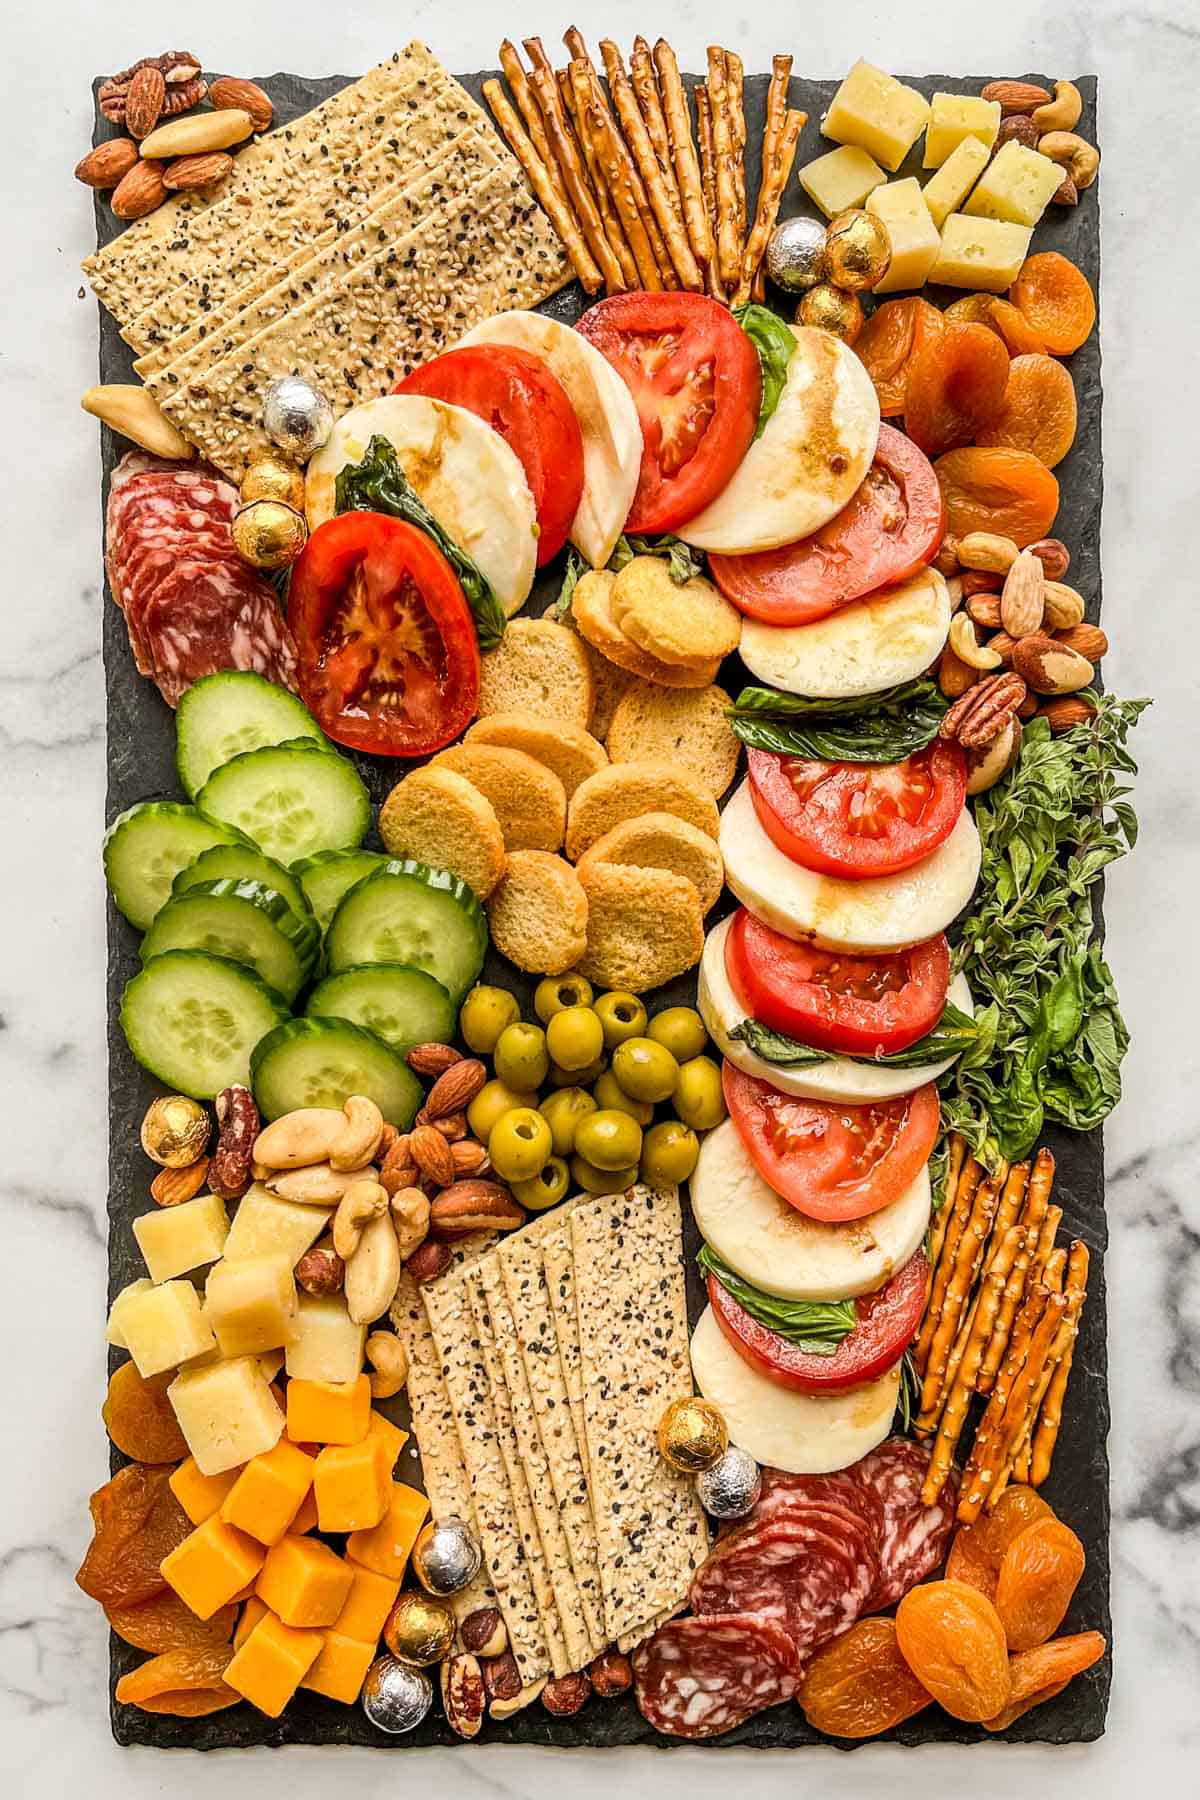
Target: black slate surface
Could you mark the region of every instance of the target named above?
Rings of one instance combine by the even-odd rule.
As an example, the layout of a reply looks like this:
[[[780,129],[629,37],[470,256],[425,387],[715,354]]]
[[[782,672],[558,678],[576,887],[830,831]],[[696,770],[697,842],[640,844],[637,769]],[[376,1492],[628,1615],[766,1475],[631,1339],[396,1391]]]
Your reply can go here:
[[[1052,1130],[1047,1139],[1059,1162],[1055,1198],[1063,1209],[1062,1235],[1081,1236],[1092,1251],[1092,1271],[1060,1441],[1045,1496],[1086,1545],[1087,1567],[1062,1630],[1100,1629],[1112,1642],[1109,1591],[1108,1399],[1104,1255],[1107,1242],[1101,1135]],[[384,1748],[457,1743],[436,1705],[420,1729],[392,1739],[372,1727],[360,1710],[302,1692],[276,1722],[243,1705],[198,1721],[165,1718],[111,1702],[112,1732],[119,1743],[202,1750],[253,1745],[350,1743]],[[108,902],[108,969],[110,1297],[144,1271],[129,1225],[146,1207],[153,1168],[140,1150],[137,1127],[157,1085],[135,1064],[119,1027],[121,989],[137,968],[137,935]],[[173,717],[151,684],[135,674],[123,620],[105,587],[103,632],[108,712],[107,819],[144,797],[182,797],[175,778]],[[1100,346],[1098,330],[1069,362],[1079,401],[1079,427],[1074,448],[1057,470],[1063,496],[1055,529],[1072,552],[1071,580],[1088,601],[1088,618],[1100,616],[1099,524],[1102,495]],[[552,1719],[538,1703],[504,1724],[486,1723],[479,1741],[596,1748],[640,1744],[669,1749],[677,1742],[652,1732],[628,1695],[620,1701],[592,1702],[573,1719]],[[1073,1743],[1095,1740],[1104,1730],[1111,1675],[1111,1654],[1053,1701],[1025,1715],[1005,1736],[1011,1742]],[[1035,233],[1033,249],[1060,249],[1099,287],[1099,207],[1094,187],[1074,210],[1052,208]],[[761,1715],[706,1747],[786,1748],[831,1741],[810,1730],[797,1706],[786,1706]],[[260,78],[275,102],[277,124],[286,123],[348,83],[349,77],[314,79],[278,74]],[[819,120],[838,83],[793,79],[789,101],[810,113],[796,158],[799,167],[831,146],[819,135]],[[887,1736],[906,1746],[938,1742],[973,1743],[988,1735],[933,1708]],[[748,191],[756,193],[767,76],[749,75],[745,84]],[[131,380],[131,355],[109,314],[99,307],[101,381]],[[378,803],[401,772],[387,759],[354,757]],[[922,91],[977,91],[992,76],[907,78]],[[557,564],[539,579],[526,612],[539,613],[556,597],[561,572]],[[582,313],[585,297],[574,282],[544,308],[567,321]],[[1096,142],[1096,79],[1077,78],[1085,102],[1079,131]],[[515,987],[530,1012],[530,986],[490,953],[485,977]],[[694,1321],[704,1305],[691,1259],[700,1241],[688,1217],[689,1311]],[[142,1661],[141,1653],[112,1637],[111,1681]],[[112,468],[127,446],[106,429],[102,433],[104,501]],[[96,196],[97,234],[103,245],[118,226],[102,196]],[[780,216],[813,211],[793,176]],[[694,999],[694,976],[663,990],[661,1004]],[[727,688],[743,679],[741,665],[732,657],[721,679]],[[490,71],[460,78],[477,99]],[[397,1475],[415,1482],[417,1466],[406,1450]],[[116,130],[97,115],[95,142]],[[402,1399],[386,1408],[402,1423],[408,1419]],[[956,295],[928,290],[943,305]],[[898,173],[918,173],[916,157]],[[728,895],[713,920],[733,903]]]

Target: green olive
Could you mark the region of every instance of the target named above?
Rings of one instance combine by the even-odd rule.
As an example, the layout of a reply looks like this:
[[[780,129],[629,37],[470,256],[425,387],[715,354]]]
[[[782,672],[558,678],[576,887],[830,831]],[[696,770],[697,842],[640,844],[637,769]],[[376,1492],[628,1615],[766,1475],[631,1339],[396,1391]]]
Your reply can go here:
[[[607,1060],[600,1056],[592,1063],[581,1069],[566,1069],[555,1063],[551,1064],[549,1080],[552,1087],[557,1089],[572,1086],[588,1086],[604,1072]]]
[[[472,1134],[481,1142],[486,1143],[496,1123],[508,1112],[537,1105],[537,1093],[512,1089],[501,1081],[494,1079],[486,1083],[467,1108],[468,1121]]]
[[[532,1107],[520,1107],[503,1115],[497,1122],[488,1137],[488,1151],[494,1171],[502,1181],[512,1182],[528,1180],[538,1175],[545,1166],[552,1153],[552,1137],[550,1127],[543,1115]]]
[[[641,1153],[642,1129],[638,1122],[621,1110],[597,1110],[589,1114],[579,1122],[576,1133],[576,1152],[595,1168],[612,1171],[636,1163]]]
[[[689,1178],[693,1172],[699,1155],[699,1144],[696,1133],[678,1120],[672,1119],[657,1124],[645,1135],[640,1163],[641,1178],[652,1187],[675,1186]]]
[[[593,986],[583,977],[575,972],[560,976],[546,977],[538,983],[534,995],[534,1009],[539,1019],[545,1024],[557,1013],[564,1009],[580,1006],[589,1007],[593,998]]]
[[[468,1047],[477,1055],[491,1055],[503,1031],[521,1017],[516,996],[496,986],[477,985],[470,990],[462,1004],[459,1016],[459,1030]]]
[[[709,1056],[697,1055],[682,1064],[673,1100],[675,1112],[684,1124],[696,1130],[712,1130],[724,1120],[727,1111],[724,1099],[721,1072],[717,1064]]]
[[[597,1105],[607,1110],[618,1110],[626,1113],[644,1127],[652,1121],[654,1109],[652,1104],[632,1099],[624,1093],[612,1072],[607,1070],[596,1081],[592,1090]]]
[[[570,1006],[554,1014],[546,1028],[546,1046],[553,1061],[560,1067],[574,1070],[588,1067],[601,1056],[604,1048],[603,1032],[599,1018],[589,1006]]]
[[[560,1156],[551,1156],[538,1174],[528,1179],[512,1182],[512,1191],[519,1204],[533,1211],[541,1211],[555,1205],[565,1197],[570,1180],[570,1173],[566,1162]]]
[[[574,1151],[577,1126],[582,1118],[596,1109],[596,1101],[581,1086],[562,1087],[546,1097],[540,1104],[539,1109],[550,1125],[554,1152],[557,1157],[567,1157]]]
[[[612,1171],[600,1170],[578,1154],[571,1158],[570,1173],[575,1183],[586,1192],[596,1195],[623,1193],[638,1180],[638,1169],[636,1165]]]
[[[647,1014],[643,1003],[632,993],[617,990],[604,994],[595,1003],[595,1010],[601,1021],[606,1048],[612,1049],[630,1037],[641,1035],[646,1029]]]
[[[613,1073],[624,1092],[634,1099],[651,1102],[668,1100],[674,1092],[679,1072],[678,1063],[669,1050],[647,1037],[633,1037],[620,1044],[613,1053]]]
[[[549,1068],[545,1031],[540,1026],[524,1022],[511,1024],[503,1031],[493,1051],[493,1064],[496,1077],[510,1086],[529,1091],[537,1089],[546,1078]]]
[[[667,1049],[680,1064],[697,1056],[706,1049],[709,1041],[702,1018],[697,1011],[688,1007],[679,1006],[666,1009],[651,1019],[646,1036]]]

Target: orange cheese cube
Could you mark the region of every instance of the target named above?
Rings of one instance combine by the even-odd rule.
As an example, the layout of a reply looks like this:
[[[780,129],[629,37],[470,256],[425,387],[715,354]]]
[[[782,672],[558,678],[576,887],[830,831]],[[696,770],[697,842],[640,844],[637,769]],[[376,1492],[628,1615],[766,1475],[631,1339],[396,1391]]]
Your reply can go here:
[[[299,1685],[346,1704],[356,1702],[375,1654],[375,1646],[329,1631],[324,1634],[324,1642],[320,1653]]]
[[[320,1654],[324,1636],[319,1630],[292,1629],[269,1611],[258,1623],[239,1648],[223,1674],[227,1683],[268,1717],[278,1717]]]
[[[410,1552],[429,1510],[429,1503],[425,1495],[400,1483],[392,1483],[387,1511],[376,1527],[356,1531],[347,1539],[346,1554],[354,1562],[390,1579],[402,1581]]]
[[[199,1525],[219,1510],[226,1496],[238,1478],[239,1470],[235,1468],[214,1476],[206,1476],[201,1473],[193,1457],[189,1456],[175,1470],[169,1478],[169,1485],[181,1507],[194,1525]]]
[[[302,1536],[316,1529],[318,1521],[317,1506],[315,1494],[311,1486],[291,1524],[289,1530],[292,1535]]]
[[[286,1625],[301,1627],[331,1627],[344,1606],[353,1582],[353,1572],[347,1563],[319,1540],[288,1534],[269,1551],[258,1579],[257,1593]]]
[[[334,1631],[340,1636],[353,1639],[371,1646],[376,1646],[385,1621],[400,1590],[400,1581],[381,1576],[364,1567],[356,1566],[350,1594],[334,1625]]]
[[[386,1418],[382,1413],[372,1410],[369,1423],[368,1437],[380,1440],[386,1448],[386,1458],[389,1477],[393,1471],[401,1451],[409,1439],[409,1434]]]
[[[261,1570],[264,1558],[262,1545],[215,1515],[207,1519],[161,1562],[161,1576],[200,1619],[207,1619],[234,1598]]]
[[[251,1459],[244,1467],[222,1505],[221,1517],[269,1547],[278,1542],[290,1528],[313,1479],[314,1461],[284,1438],[272,1450]]]
[[[247,1599],[233,1635],[233,1642],[235,1649],[241,1646],[260,1621],[267,1615],[269,1610],[264,1602],[255,1594],[251,1594]]]
[[[323,1532],[351,1532],[377,1526],[387,1510],[391,1491],[390,1466],[386,1460],[386,1448],[381,1439],[368,1436],[357,1445],[328,1446],[321,1450],[314,1465],[313,1486],[317,1504],[319,1528]]]
[[[369,1379],[363,1373],[354,1382],[334,1383],[304,1379],[290,1379],[287,1390],[287,1435],[293,1443],[355,1444],[366,1436],[371,1416]]]

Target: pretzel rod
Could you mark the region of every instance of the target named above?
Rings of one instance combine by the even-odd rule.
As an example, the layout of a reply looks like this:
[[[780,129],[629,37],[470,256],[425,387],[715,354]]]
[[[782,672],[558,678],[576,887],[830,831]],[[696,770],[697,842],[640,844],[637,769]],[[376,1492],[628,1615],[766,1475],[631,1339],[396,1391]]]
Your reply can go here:
[[[1045,1285],[1055,1292],[1063,1292],[1067,1258],[1066,1248],[1055,1248],[1049,1255],[1042,1278]]]
[[[1086,1245],[1077,1239],[1071,1246],[1068,1268],[1068,1311],[1072,1316],[1073,1327],[1070,1339],[1053,1372],[1031,1440],[1029,1478],[1035,1487],[1040,1487],[1049,1475],[1053,1453],[1061,1424],[1063,1403],[1069,1379],[1080,1318],[1085,1301],[1090,1258]]]
[[[523,45],[534,71],[541,71],[553,81],[556,96],[555,109],[557,120],[566,142],[582,168],[584,183],[598,213],[604,218],[593,172],[585,160],[584,151],[578,132],[578,124],[574,114],[574,99],[567,70],[556,71],[539,37],[523,39]]]
[[[603,168],[597,142],[588,127],[587,111],[591,101],[590,82],[587,77],[587,64],[581,64],[583,79],[576,77],[574,61],[566,70],[558,72],[556,77],[565,109],[572,123],[583,164],[586,168],[606,237],[620,265],[625,289],[634,289],[640,285],[639,269]]]
[[[666,186],[632,86],[621,65],[619,53],[610,40],[603,40],[601,46],[604,55],[610,90],[624,134],[661,235],[669,262],[684,289],[703,292],[704,277],[691,251],[681,215]]]
[[[983,1279],[966,1342],[943,1408],[922,1493],[923,1504],[934,1504],[949,1473],[955,1450],[964,1426],[981,1356],[989,1337],[1008,1274],[1023,1237],[1020,1226],[1011,1225],[1007,1229]]]
[[[542,106],[543,116],[548,141],[559,164],[571,203],[591,255],[601,271],[605,285],[610,292],[620,291],[625,285],[622,269],[605,235],[595,203],[587,186],[583,167],[573,146],[566,138],[558,89],[552,72],[536,66],[530,78]]]
[[[754,224],[743,254],[741,278],[733,302],[735,306],[744,304],[759,292],[759,280],[762,262],[794,161],[800,134],[808,115],[799,111],[789,111],[771,152],[764,151],[763,177],[760,186]],[[765,293],[765,276],[760,290]]]
[[[1052,1205],[1047,1208],[1036,1247],[1033,1252],[1027,1277],[1027,1288],[1043,1281],[1062,1217],[1062,1208]]]
[[[775,54],[772,63],[772,74],[767,97],[759,193],[756,205],[755,230],[764,214],[764,197],[769,171],[774,165],[786,113],[793,58],[790,54]],[[751,274],[751,297],[758,303],[765,298],[766,274],[763,262],[765,238]],[[779,201],[775,201],[773,214],[767,228],[768,238],[778,211]],[[951,1143],[957,1140],[962,1147],[959,1155],[966,1154],[963,1140],[952,1133]],[[780,197],[786,186],[786,175],[780,187]],[[807,122],[807,114],[801,114],[802,124]],[[744,269],[748,260],[744,256]]]
[[[576,60],[570,65],[586,131],[593,141],[601,170],[635,259],[641,288],[650,291],[662,291],[662,276],[637,201],[632,168],[619,140],[614,122],[593,88],[598,86],[586,63]]]
[[[980,1182],[975,1193],[970,1215],[954,1249],[953,1262],[937,1318],[922,1386],[920,1410],[916,1429],[923,1434],[931,1431],[936,1424],[947,1376],[948,1360],[958,1334],[967,1300],[982,1261],[999,1198],[1002,1177],[997,1173]]]
[[[1028,1483],[1031,1466],[1032,1436],[1040,1410],[1057,1369],[1073,1344],[1077,1329],[1077,1311],[1073,1310],[1073,1292],[1069,1289],[1065,1291],[1066,1307],[1056,1336],[1007,1459],[1008,1472],[1019,1481]]]
[[[570,211],[570,204],[560,171],[548,143],[541,111],[531,91],[528,79],[515,45],[505,38],[500,47],[500,60],[502,69],[514,97],[522,122],[534,149],[544,165],[548,179],[558,195],[563,207]]]
[[[742,60],[736,52],[725,51],[725,61],[730,119],[734,148],[735,222],[739,243],[744,243],[747,222],[745,172],[745,156],[746,134],[744,107],[744,68]]]
[[[1028,1170],[1021,1221],[1025,1229],[1025,1244],[1019,1256],[997,1318],[992,1340],[985,1352],[977,1385],[979,1393],[990,1393],[999,1371],[1022,1294],[1032,1285],[1029,1271],[1046,1215],[1054,1176],[1054,1160],[1048,1151],[1039,1150],[1031,1168],[1022,1164],[1015,1168]]]
[[[719,46],[708,46],[707,83],[712,134],[714,181],[716,201],[717,261],[723,285],[728,292],[737,285],[740,271],[741,243],[737,231],[737,204],[735,170],[736,151],[731,116],[725,53]]]
[[[1033,1400],[1048,1364],[1053,1369],[1053,1352],[1067,1304],[1065,1295],[1041,1290],[1045,1296],[1043,1310],[1030,1341],[1028,1353],[1008,1399],[996,1438],[979,1476],[986,1488],[985,1505],[990,1512],[1007,1485]]]
[[[711,242],[715,245],[717,228],[717,209],[713,155],[711,112],[707,87],[698,83],[693,90],[697,117],[697,136],[699,144],[703,195]],[[706,287],[710,296],[722,301],[726,299],[715,257],[706,266]]]
[[[630,59],[630,77],[648,133],[674,206],[682,223],[683,211],[668,139],[665,117],[649,45],[643,37],[637,37]]]
[[[688,236],[697,262],[706,270],[713,258],[713,242],[701,184],[700,170],[692,137],[689,111],[674,51],[665,39],[660,38],[654,46],[653,61],[658,74],[669,143]]]
[[[594,102],[600,109],[611,129],[612,142],[620,167],[632,193],[644,232],[648,240],[660,281],[664,287],[676,287],[673,262],[641,169],[618,125],[590,57],[585,57],[590,78]],[[615,68],[622,79],[624,74],[617,51]],[[635,103],[633,110],[635,124],[640,126],[641,122]],[[651,170],[656,167],[651,156]]]
[[[965,1139],[958,1133],[950,1133],[946,1139],[947,1161],[943,1200],[950,1198],[956,1193],[958,1182],[965,1164],[967,1152]],[[944,1211],[944,1206],[938,1209],[939,1217]]]
[[[948,1222],[952,1216],[960,1185],[973,1158],[967,1156],[965,1141],[953,1133],[950,1138],[946,1181],[942,1205],[936,1211],[930,1231],[930,1242],[928,1254],[931,1269],[936,1268],[945,1238]],[[976,1164],[976,1181],[980,1178],[982,1171],[981,1165]]]
[[[1003,1181],[1003,1187],[982,1261],[979,1284],[952,1346],[938,1397],[930,1413],[918,1418],[915,1428],[920,1435],[932,1431],[937,1424],[957,1376],[958,1369],[973,1332],[985,1283],[1005,1251],[1006,1234],[1014,1227],[1017,1232],[1012,1255],[1005,1258],[1004,1279],[997,1305],[1003,1297],[1012,1263],[1024,1244],[1024,1232],[1016,1223],[1024,1192],[1024,1178],[1028,1173],[1028,1165],[1018,1165],[1006,1174],[1006,1165],[1001,1161],[994,1178]],[[996,1308],[992,1308],[993,1324]],[[1015,1290],[1019,1294],[1022,1283]]]
[[[492,80],[484,83],[483,92],[503,137],[529,179],[538,200],[560,238],[581,283],[588,295],[596,293],[603,283],[601,271],[589,251],[574,214],[551,182],[547,166],[539,156],[512,108],[499,82]]]
[[[1024,1416],[1024,1409],[1058,1327],[1065,1300],[1039,1285],[1024,1301],[1015,1326],[1008,1353],[975,1436],[960,1495],[957,1516],[961,1522],[973,1522],[986,1503],[990,1507],[1017,1422]]]
[[[953,1267],[959,1239],[970,1215],[976,1191],[983,1176],[982,1166],[973,1158],[965,1165],[952,1208],[947,1202],[941,1211],[949,1213],[933,1263],[931,1290],[913,1355],[917,1372],[923,1376],[928,1363],[930,1350]]]

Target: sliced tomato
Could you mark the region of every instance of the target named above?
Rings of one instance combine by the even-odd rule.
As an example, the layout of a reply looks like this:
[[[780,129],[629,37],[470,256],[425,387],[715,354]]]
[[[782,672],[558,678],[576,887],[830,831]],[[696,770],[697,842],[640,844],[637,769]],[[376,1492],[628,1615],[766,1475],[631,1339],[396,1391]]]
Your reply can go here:
[[[727,1339],[748,1364],[782,1387],[813,1394],[843,1390],[875,1379],[895,1365],[917,1330],[926,1301],[929,1271],[925,1254],[919,1250],[877,1291],[856,1298],[857,1325],[828,1356],[804,1351],[749,1314],[710,1271],[707,1278],[708,1297],[715,1316]]]
[[[896,953],[872,956],[827,952],[785,937],[742,908],[735,916],[725,944],[726,971],[737,999],[753,1019],[806,1045],[840,1054],[870,1056],[901,1050],[918,1041],[936,1025],[944,1007],[950,978],[950,953],[944,935]]]
[[[303,699],[328,735],[345,746],[386,755],[410,757],[434,752],[458,736],[476,713],[481,662],[471,611],[453,569],[436,545],[414,526],[381,514],[352,511],[329,520],[312,533],[292,572],[287,616],[298,647],[298,684]]]
[[[902,432],[882,424],[872,467],[848,505],[814,535],[790,545],[748,555],[709,555],[712,576],[730,602],[746,615],[779,626],[803,625],[824,617],[841,606],[886,585],[899,583],[933,559],[944,535],[945,508],[937,479],[929,460]]]
[[[939,740],[896,764],[834,763],[792,757],[751,748],[748,755],[752,799],[761,825],[778,847],[793,860],[814,871],[853,880],[874,878],[904,870],[931,854],[951,833],[965,804],[966,765],[959,745]]]
[[[698,514],[725,487],[753,440],[761,402],[761,379],[757,351],[727,309],[705,295],[681,291],[625,293],[605,299],[584,314],[576,328],[604,355],[629,388],[639,415],[644,443],[639,481],[626,526],[629,532],[670,532]]]
[[[862,1218],[894,1202],[915,1181],[928,1160],[938,1135],[940,1111],[936,1087],[931,1083],[894,1100],[856,1105],[841,1105],[792,1097],[777,1090],[767,1081],[748,1076],[726,1061],[723,1068],[723,1088],[729,1112],[758,1173],[781,1198],[808,1217],[833,1222]]]
[[[578,419],[565,390],[546,363],[528,352],[499,344],[481,344],[449,350],[411,373],[393,389],[393,393],[418,394],[457,405],[485,421],[503,438],[521,462],[535,505],[538,529],[537,566],[545,565],[562,547],[581,500],[584,476],[582,435]]]

